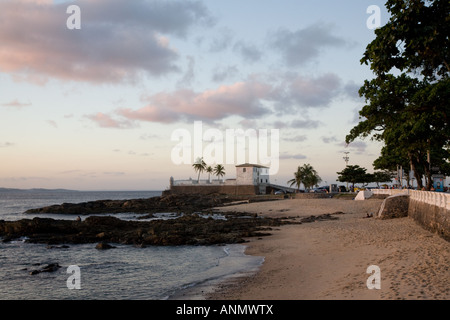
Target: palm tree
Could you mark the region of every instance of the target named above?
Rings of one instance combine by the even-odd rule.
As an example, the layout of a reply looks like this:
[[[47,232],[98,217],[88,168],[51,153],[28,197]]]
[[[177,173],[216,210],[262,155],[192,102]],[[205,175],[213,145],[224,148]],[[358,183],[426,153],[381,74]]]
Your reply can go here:
[[[303,167],[304,172],[305,176],[304,175],[303,185],[304,183],[306,189],[309,189],[319,184],[322,180],[315,169],[309,164],[305,164]]]
[[[218,178],[218,180],[225,175],[225,169],[223,165],[219,164],[217,164],[214,169],[214,173]]]
[[[305,187],[305,189],[309,189],[314,186],[319,184],[322,180],[315,169],[309,164],[304,164],[303,166],[299,166],[296,172],[294,172],[294,178],[288,181],[288,183],[290,183],[290,187],[291,186],[295,184],[296,185],[299,190],[300,188],[300,184],[301,186],[302,182]]]
[[[199,184],[200,175],[202,172],[206,170],[206,166],[207,166],[203,159],[203,156],[201,159],[199,156],[193,165],[194,170],[197,172],[198,172],[198,181],[197,181]]]
[[[210,182],[211,173],[213,173],[213,168],[211,166],[207,166],[205,170],[208,174],[208,181]]]
[[[291,188],[294,184],[296,185],[298,190],[300,190],[300,186],[302,183],[304,179],[304,175],[303,168],[299,166],[296,172],[294,172],[294,178],[288,181],[290,184]]]

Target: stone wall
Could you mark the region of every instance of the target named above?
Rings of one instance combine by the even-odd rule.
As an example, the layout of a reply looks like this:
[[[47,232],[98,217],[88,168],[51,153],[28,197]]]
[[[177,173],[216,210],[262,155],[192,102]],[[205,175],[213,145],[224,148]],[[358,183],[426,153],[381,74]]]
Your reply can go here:
[[[259,194],[259,187],[250,185],[211,185],[207,186],[201,185],[193,185],[189,186],[172,186],[169,192],[172,194],[200,194],[204,195],[211,194],[217,194],[240,195],[254,195]]]
[[[426,229],[438,234],[450,242],[450,194],[420,191],[410,191],[410,199],[408,215],[416,221]]]
[[[393,217],[401,216],[401,210],[405,211],[405,215],[409,216],[426,229],[430,231],[438,234],[445,239],[450,241],[450,194],[446,193],[409,190],[373,190],[374,194],[394,194],[394,195],[385,200],[393,202],[392,203],[384,202],[379,214],[380,217],[382,210],[384,218],[390,215]],[[409,196],[408,206],[399,205],[391,199],[396,198],[400,201],[403,196]],[[396,210],[395,214],[391,214],[392,210]]]
[[[236,167],[236,180],[237,184],[242,185],[252,185],[256,184],[256,171],[255,173],[256,168],[252,167]]]

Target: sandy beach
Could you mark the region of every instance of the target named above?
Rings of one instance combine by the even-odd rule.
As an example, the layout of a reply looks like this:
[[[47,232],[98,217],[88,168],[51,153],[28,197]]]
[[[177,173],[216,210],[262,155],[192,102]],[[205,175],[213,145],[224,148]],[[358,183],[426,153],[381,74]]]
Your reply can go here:
[[[376,214],[382,202],[379,198],[362,201],[331,199],[288,199],[277,201],[242,204],[237,206],[218,208],[217,211],[236,211],[247,212],[269,217],[304,217],[329,213],[344,212],[335,216],[337,220],[315,222],[283,226],[271,231],[272,235],[267,237],[248,239],[246,254],[266,257],[257,274],[228,281],[220,285],[214,293],[209,294],[207,299],[218,300],[312,300],[337,299],[378,300],[417,299],[421,300],[450,299],[450,243],[436,235],[425,230],[409,217],[387,220],[367,218],[367,214]],[[368,290],[367,281],[371,274],[366,273],[368,266],[377,265],[381,272],[381,289]]]

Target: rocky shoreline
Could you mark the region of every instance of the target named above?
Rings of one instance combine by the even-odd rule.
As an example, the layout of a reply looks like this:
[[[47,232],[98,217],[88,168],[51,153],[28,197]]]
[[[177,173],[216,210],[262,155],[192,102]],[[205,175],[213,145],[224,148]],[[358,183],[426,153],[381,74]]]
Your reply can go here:
[[[165,246],[174,245],[204,245],[242,243],[246,237],[262,236],[269,235],[270,228],[293,222],[282,219],[261,218],[254,216],[244,216],[236,213],[227,215],[227,219],[214,219],[210,217],[206,218],[195,214],[184,215],[176,219],[145,221],[126,221],[110,216],[90,216],[83,221],[61,220],[46,218],[23,219],[16,221],[0,221],[0,235],[5,242],[24,237],[31,243],[43,243],[51,245],[62,244],[100,243],[113,243],[128,244],[137,246],[160,245]]]
[[[208,196],[204,195],[169,195],[171,194],[145,199],[111,200],[101,200],[78,203],[66,203],[27,210],[24,214],[53,214],[84,215],[100,214],[107,213],[111,214],[116,213],[125,213],[148,214],[165,212],[184,213],[194,213],[209,208],[220,206],[228,202],[235,200],[227,196],[215,195]]]
[[[221,219],[214,219],[211,208],[221,206],[237,199],[216,195],[207,196],[201,195],[166,195],[147,199],[121,200],[103,200],[72,204],[67,203],[29,210],[25,214],[62,214],[83,216],[83,219],[65,220],[36,217],[32,219],[23,219],[16,221],[6,221],[0,220],[0,236],[4,242],[25,237],[27,242],[34,243],[44,243],[50,245],[92,243],[98,243],[97,249],[113,248],[108,243],[128,244],[138,246],[160,245],[164,246],[187,245],[207,245],[241,243],[245,242],[244,238],[270,235],[270,229],[284,224],[299,223],[290,219],[264,218],[254,214],[234,212],[221,213]],[[157,219],[149,221],[133,221],[123,220],[110,215],[105,216],[101,214],[129,213],[141,214],[137,217],[150,217],[155,213],[169,213],[176,213],[178,217],[174,219]]]

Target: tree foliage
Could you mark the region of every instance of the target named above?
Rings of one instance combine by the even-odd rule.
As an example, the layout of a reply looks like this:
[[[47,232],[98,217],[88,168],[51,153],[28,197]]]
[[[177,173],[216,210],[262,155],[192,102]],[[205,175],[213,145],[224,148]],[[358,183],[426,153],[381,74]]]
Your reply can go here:
[[[289,185],[291,186],[296,185],[297,189],[300,189],[301,184],[305,185],[305,189],[309,189],[319,184],[322,180],[315,169],[309,164],[305,164],[302,166],[298,167],[296,172],[294,172],[294,178],[288,181]]]
[[[367,47],[360,63],[369,64],[376,77],[366,81],[359,91],[360,96],[365,98],[366,104],[360,112],[360,121],[346,137],[347,144],[359,137],[364,138],[371,136],[372,139],[384,142],[382,154],[374,163],[377,167],[387,169],[399,165],[409,165],[414,171],[419,187],[422,188],[422,174],[425,174],[427,187],[431,188],[431,166],[437,166],[446,170],[450,158],[449,145],[450,130],[448,125],[450,112],[450,85],[449,50],[450,2],[439,0],[430,1],[416,0],[405,1],[399,0],[388,0],[386,6],[391,15],[390,21],[383,27],[375,31],[377,37]],[[431,164],[427,159],[431,156]]]
[[[197,158],[194,164],[192,165],[195,171],[198,172],[198,178],[197,182],[199,182],[200,178],[200,174],[206,170],[207,165],[203,159],[204,158]]]
[[[448,77],[450,58],[450,52],[448,47],[450,30],[450,2],[446,0],[411,0],[407,1],[401,0],[387,0],[386,7],[391,14],[391,20],[384,26],[375,31],[376,37],[367,47],[361,62],[367,64],[371,63],[371,68],[377,76],[390,72],[393,68],[410,73],[421,73],[425,78],[434,79],[441,77]]]
[[[225,169],[223,165],[219,164],[217,164],[214,168],[206,164],[202,157],[198,157],[192,166],[193,167],[195,172],[198,172],[198,178],[197,182],[201,181],[200,180],[200,174],[206,171],[209,174],[208,181],[210,178],[211,173],[212,173],[218,177],[218,179],[219,179],[225,175]]]
[[[338,181],[343,182],[350,182],[353,186],[357,183],[367,183],[367,175],[366,173],[367,169],[363,168],[358,165],[348,165],[347,167],[340,172],[337,172],[338,176]]]
[[[385,182],[392,182],[393,174],[388,170],[381,171],[377,171],[373,173],[367,173],[367,169],[359,166],[360,165],[349,165],[340,172],[337,172],[338,176],[338,181],[343,182],[350,182],[353,186],[358,183],[362,183],[364,185],[371,183],[377,183],[377,184]]]
[[[214,173],[218,178],[218,179],[224,176],[225,174],[225,169],[223,165],[219,164],[217,164],[214,168]]]

